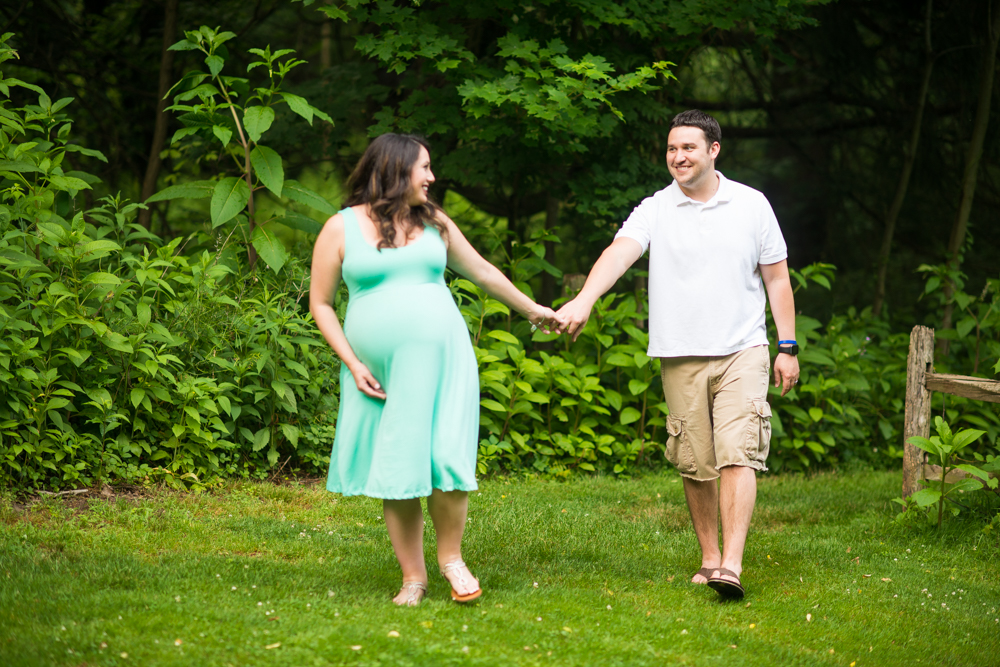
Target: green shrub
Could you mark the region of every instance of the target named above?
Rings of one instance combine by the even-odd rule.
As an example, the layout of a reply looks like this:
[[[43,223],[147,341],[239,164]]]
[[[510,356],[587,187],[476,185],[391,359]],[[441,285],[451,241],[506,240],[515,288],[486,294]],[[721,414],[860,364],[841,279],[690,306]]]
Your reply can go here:
[[[104,480],[134,482],[162,479],[171,484],[206,485],[225,475],[264,475],[285,455],[314,470],[323,468],[332,438],[331,425],[337,405],[337,362],[300,304],[307,272],[299,260],[289,260],[279,276],[246,270],[245,246],[231,247],[207,233],[165,243],[132,221],[138,206],[107,196],[96,206],[79,210],[79,201],[97,178],[64,168],[70,151],[101,160],[102,154],[69,143],[71,122],[61,111],[71,100],[51,101],[40,88],[9,79],[0,79],[0,404],[0,480],[20,488],[94,484]],[[8,95],[10,86],[23,86],[38,94],[38,104],[12,109]],[[180,254],[186,241],[216,249]],[[13,56],[5,37],[0,38],[0,62]]]

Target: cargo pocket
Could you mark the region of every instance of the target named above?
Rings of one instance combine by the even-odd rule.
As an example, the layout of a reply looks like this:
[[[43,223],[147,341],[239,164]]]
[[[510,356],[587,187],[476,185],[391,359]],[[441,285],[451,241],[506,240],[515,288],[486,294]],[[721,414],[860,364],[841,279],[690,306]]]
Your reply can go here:
[[[668,415],[666,425],[669,436],[666,443],[665,456],[682,474],[692,475],[697,473],[697,466],[685,431],[683,418]]]
[[[751,418],[751,428],[748,434],[747,455],[750,460],[759,462],[763,464],[768,456],[771,437],[771,408],[765,399],[752,399],[753,414]]]

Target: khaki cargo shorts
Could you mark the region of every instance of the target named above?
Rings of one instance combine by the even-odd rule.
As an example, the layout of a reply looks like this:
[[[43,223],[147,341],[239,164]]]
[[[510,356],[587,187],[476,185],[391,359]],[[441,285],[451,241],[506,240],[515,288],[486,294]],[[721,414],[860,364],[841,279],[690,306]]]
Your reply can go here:
[[[765,471],[771,435],[770,408],[766,400],[770,371],[769,351],[767,346],[757,346],[723,357],[689,357],[661,358],[661,370],[665,399],[668,407],[666,457],[684,477],[700,481],[719,478],[719,468],[735,465]]]

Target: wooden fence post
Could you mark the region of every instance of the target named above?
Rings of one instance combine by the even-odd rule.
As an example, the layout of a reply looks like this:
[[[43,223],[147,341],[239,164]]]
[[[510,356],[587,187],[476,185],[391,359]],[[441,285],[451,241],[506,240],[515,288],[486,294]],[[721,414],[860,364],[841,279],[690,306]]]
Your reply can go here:
[[[923,464],[923,451],[907,443],[908,439],[914,436],[928,437],[930,433],[931,401],[931,392],[926,386],[926,375],[933,370],[933,361],[935,334],[933,329],[917,325],[911,332],[907,369],[907,381],[905,410],[902,496],[906,498],[920,489]]]

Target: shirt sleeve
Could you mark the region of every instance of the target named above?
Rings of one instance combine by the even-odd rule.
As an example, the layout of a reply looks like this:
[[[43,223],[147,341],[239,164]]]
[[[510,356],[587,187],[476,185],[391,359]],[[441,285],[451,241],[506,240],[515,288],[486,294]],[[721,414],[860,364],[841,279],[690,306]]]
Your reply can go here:
[[[615,239],[623,237],[633,239],[641,245],[643,254],[649,249],[651,237],[652,221],[655,216],[655,203],[653,197],[647,197],[635,208],[616,234]]]
[[[764,265],[777,263],[787,258],[787,247],[775,215],[768,201],[762,196],[760,219],[761,230],[760,237],[760,258],[758,263]]]

